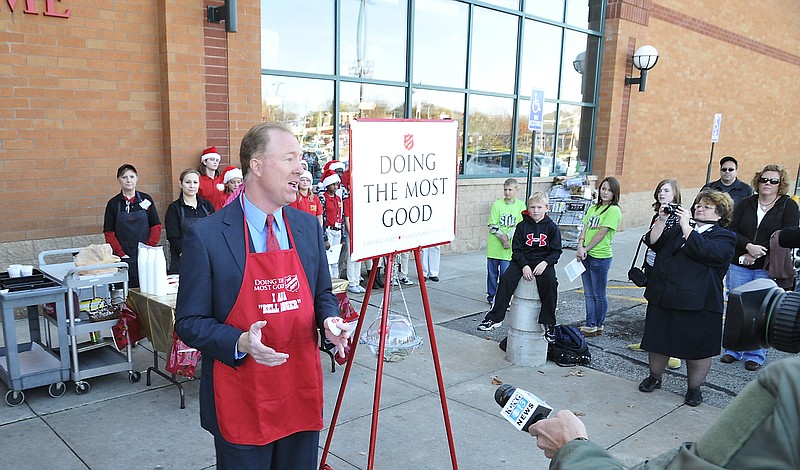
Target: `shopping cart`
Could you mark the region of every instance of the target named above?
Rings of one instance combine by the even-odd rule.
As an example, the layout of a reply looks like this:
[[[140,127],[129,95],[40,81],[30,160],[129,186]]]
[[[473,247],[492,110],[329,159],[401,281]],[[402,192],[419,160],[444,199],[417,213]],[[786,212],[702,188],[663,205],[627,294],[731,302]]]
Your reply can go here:
[[[550,218],[556,222],[561,230],[562,242],[562,247],[577,249],[578,241],[581,231],[583,218],[593,201],[577,196],[572,196],[568,198],[550,198],[550,209],[549,214]]]

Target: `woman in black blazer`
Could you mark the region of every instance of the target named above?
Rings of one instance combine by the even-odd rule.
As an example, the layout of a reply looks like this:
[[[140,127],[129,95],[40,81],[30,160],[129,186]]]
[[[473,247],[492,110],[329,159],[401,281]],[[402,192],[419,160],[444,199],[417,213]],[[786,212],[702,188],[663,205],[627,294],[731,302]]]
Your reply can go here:
[[[701,386],[711,366],[711,358],[719,353],[722,339],[723,280],[735,249],[736,235],[726,227],[730,221],[733,209],[733,201],[726,193],[704,189],[695,200],[691,212],[681,207],[675,209],[679,223],[665,229],[668,214],[662,210],[645,238],[647,244],[657,255],[644,293],[648,302],[644,334],[640,348],[648,351],[650,375],[639,384],[640,391],[649,392],[661,387],[663,374],[670,356],[686,359],[688,388],[685,398],[686,405],[697,406],[702,402]],[[692,220],[697,224],[692,227]]]

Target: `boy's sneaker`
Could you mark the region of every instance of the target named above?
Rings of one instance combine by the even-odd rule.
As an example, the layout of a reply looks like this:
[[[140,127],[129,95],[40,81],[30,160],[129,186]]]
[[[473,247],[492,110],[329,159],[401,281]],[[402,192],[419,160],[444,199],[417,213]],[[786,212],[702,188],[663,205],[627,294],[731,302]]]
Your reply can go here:
[[[477,329],[481,331],[490,331],[496,328],[498,328],[502,325],[502,321],[500,322],[495,322],[490,319],[485,319],[478,325]]]
[[[543,338],[549,343],[554,343],[556,339],[555,329],[555,325],[543,325],[544,329]]]
[[[403,277],[398,281],[404,285],[411,286],[409,285],[414,285],[414,282],[407,277]]]

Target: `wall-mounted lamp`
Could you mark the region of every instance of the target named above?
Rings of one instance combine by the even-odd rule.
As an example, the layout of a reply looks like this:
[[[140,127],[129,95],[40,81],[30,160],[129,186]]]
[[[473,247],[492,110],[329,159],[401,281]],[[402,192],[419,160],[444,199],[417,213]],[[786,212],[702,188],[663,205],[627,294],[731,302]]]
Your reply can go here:
[[[237,0],[225,0],[224,5],[215,7],[211,6],[208,6],[207,11],[207,21],[213,23],[220,23],[223,19],[225,22],[226,32],[237,32],[237,22],[238,18],[237,11]]]
[[[655,47],[649,45],[645,45],[636,50],[633,57],[633,65],[641,71],[640,77],[636,78],[626,76],[625,83],[627,85],[639,84],[639,92],[644,92],[646,88],[647,72],[656,65],[659,57],[658,52]]]
[[[576,72],[582,75],[584,73],[585,65],[585,56],[586,56],[585,52],[580,52],[576,57],[572,64]]]

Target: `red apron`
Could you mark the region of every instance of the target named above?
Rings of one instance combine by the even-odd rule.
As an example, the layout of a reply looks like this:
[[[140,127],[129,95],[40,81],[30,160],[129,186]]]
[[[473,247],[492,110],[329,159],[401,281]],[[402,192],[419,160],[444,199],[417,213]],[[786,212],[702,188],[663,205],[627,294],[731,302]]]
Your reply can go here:
[[[250,253],[246,219],[244,224],[246,259],[243,280],[237,299],[225,323],[246,332],[255,321],[266,320],[267,324],[262,330],[262,343],[278,351],[290,354],[287,362],[275,368],[258,364],[249,356],[245,357],[243,364],[234,369],[216,360],[214,367],[214,390],[218,423],[221,434],[230,443],[248,445],[264,445],[300,431],[319,431],[323,428],[322,411],[323,396],[321,367],[317,343],[314,303],[305,273],[297,252],[288,222],[284,218],[292,248],[286,250]]]

